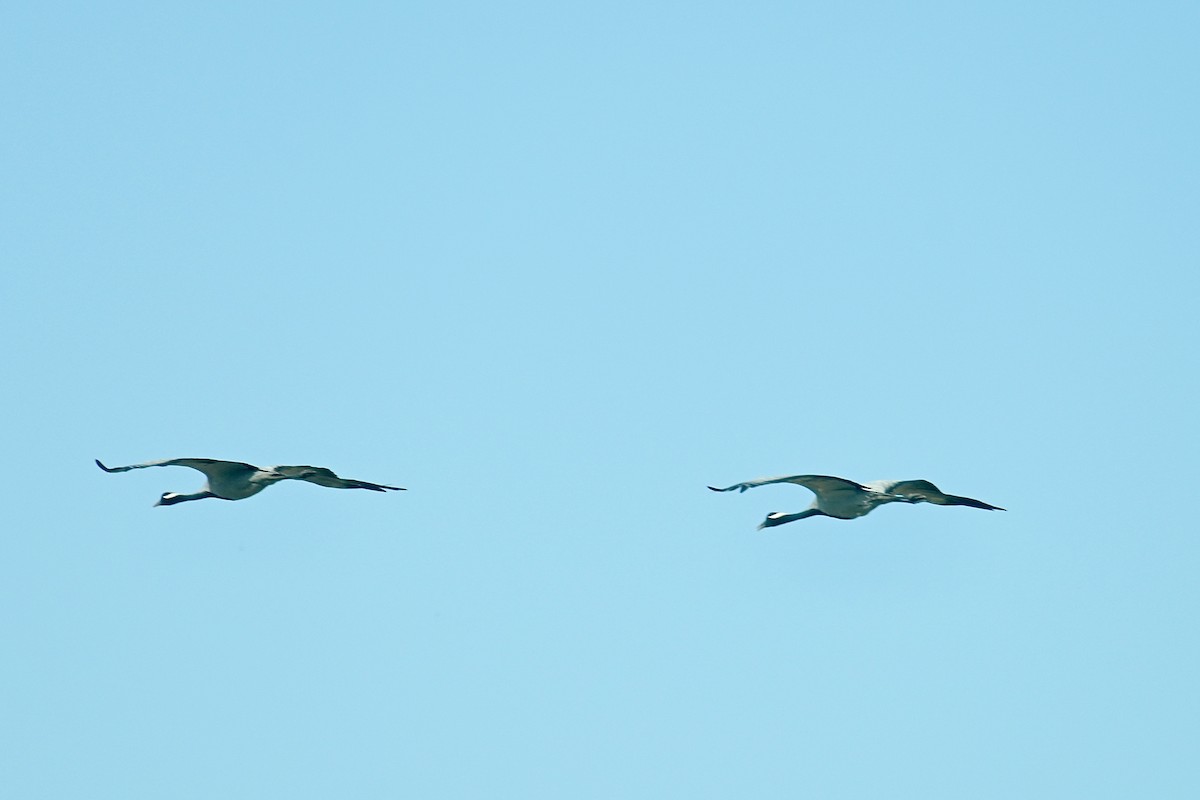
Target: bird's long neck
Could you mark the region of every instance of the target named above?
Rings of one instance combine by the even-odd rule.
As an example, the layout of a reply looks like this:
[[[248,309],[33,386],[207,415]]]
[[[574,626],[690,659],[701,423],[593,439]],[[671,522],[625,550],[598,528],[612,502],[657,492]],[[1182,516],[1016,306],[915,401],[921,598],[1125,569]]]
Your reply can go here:
[[[172,505],[188,501],[217,497],[215,494],[207,490],[191,494],[165,493],[156,505],[163,506]]]
[[[804,511],[795,513],[786,513],[774,512],[768,515],[766,519],[760,524],[759,529],[776,526],[817,515],[828,515],[824,512],[814,508],[811,508]]]

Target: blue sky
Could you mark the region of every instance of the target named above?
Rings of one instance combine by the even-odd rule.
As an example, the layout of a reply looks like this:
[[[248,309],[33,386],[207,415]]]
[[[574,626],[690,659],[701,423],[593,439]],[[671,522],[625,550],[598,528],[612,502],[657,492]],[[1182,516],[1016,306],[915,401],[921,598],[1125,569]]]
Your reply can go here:
[[[1189,514],[1197,437],[1197,41],[1200,12],[1187,3],[603,3],[26,4],[0,11],[3,291],[3,522],[0,540],[0,795],[19,798],[770,797],[1195,797],[1198,537]],[[812,495],[791,485],[718,496],[703,488],[788,472],[928,480],[1009,511],[891,505],[853,523],[819,518],[756,532],[766,512],[804,509]],[[180,467],[107,476],[93,466],[183,456],[329,466],[343,475],[409,487],[405,494],[345,493],[289,481],[249,500],[150,508],[161,491],[195,491],[203,477]]]

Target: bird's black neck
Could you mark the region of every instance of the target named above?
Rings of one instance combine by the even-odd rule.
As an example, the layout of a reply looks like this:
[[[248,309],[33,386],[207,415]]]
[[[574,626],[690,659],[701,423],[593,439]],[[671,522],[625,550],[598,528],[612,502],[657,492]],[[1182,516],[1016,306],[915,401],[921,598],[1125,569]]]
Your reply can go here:
[[[156,505],[167,506],[189,501],[217,497],[212,491],[205,490],[194,494],[167,494],[162,497]]]

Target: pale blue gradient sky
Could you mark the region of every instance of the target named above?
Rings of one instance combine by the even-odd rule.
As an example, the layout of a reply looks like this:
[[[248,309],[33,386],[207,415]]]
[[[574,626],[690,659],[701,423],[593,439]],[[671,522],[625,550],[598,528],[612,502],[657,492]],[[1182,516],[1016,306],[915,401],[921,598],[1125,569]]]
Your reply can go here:
[[[1198,11],[1192,3],[443,3],[25,4],[0,11],[3,284],[0,575],[0,796],[19,798],[508,797],[531,798],[1191,798],[1200,793],[1195,492],[1198,317]],[[817,518],[758,533],[765,512],[804,509],[811,494],[791,485],[717,496],[703,487],[792,472],[928,480],[1011,510],[890,506],[854,523]],[[92,466],[187,455],[320,466],[411,490],[389,496],[286,483],[246,501],[150,508],[161,491],[194,491],[203,478],[183,468],[105,475]]]

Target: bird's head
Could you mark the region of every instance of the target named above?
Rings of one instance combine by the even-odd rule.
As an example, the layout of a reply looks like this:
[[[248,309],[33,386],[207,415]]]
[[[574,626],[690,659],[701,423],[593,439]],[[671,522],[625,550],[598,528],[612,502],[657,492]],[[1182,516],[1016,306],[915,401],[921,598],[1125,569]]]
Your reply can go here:
[[[154,505],[155,507],[172,505],[179,502],[182,496],[179,493],[167,492],[162,494],[159,500]]]

